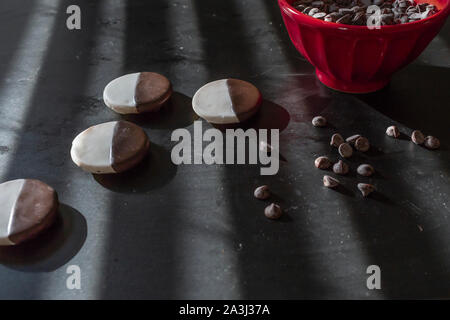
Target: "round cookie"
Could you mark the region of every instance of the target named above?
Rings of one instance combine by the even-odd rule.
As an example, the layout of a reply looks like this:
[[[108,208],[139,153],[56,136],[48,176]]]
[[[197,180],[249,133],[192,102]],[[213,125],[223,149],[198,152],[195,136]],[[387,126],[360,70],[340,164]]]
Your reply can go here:
[[[112,80],[105,88],[103,94],[104,103],[111,109],[120,114],[133,114],[158,111],[168,100],[172,94],[172,87],[170,81],[162,75],[151,72],[143,72],[139,73],[128,74]]]
[[[138,164],[146,155],[149,149],[150,145],[149,139],[143,129],[133,123],[125,121],[114,121],[93,126],[79,134],[72,142],[71,155],[73,162],[84,170],[89,172],[98,174],[119,173],[127,170]]]
[[[248,119],[258,111],[262,101],[262,97],[260,91],[253,85],[245,81],[234,79],[224,79],[208,83],[199,89],[194,96],[192,101],[193,109],[198,116],[213,124],[234,124],[242,122]]]
[[[10,246],[18,244],[33,238],[37,236],[52,225],[56,217],[58,206],[58,199],[55,190],[46,184],[38,180],[26,179],[19,179],[0,184],[0,246]]]

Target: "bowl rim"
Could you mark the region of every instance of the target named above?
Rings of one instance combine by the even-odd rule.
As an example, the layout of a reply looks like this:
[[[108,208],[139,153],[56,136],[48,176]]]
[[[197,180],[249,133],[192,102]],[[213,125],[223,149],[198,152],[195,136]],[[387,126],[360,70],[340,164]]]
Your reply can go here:
[[[413,28],[419,28],[423,25],[428,24],[435,20],[439,18],[446,19],[450,12],[450,0],[445,3],[443,8],[435,14],[427,18],[413,22],[410,22],[405,24],[389,25],[381,26],[375,29],[370,29],[365,26],[359,26],[342,24],[338,24],[334,22],[329,22],[317,19],[303,13],[294,8],[287,0],[278,0],[278,3],[281,9],[287,14],[291,14],[295,15],[298,19],[306,23],[322,28],[337,30],[342,30],[344,31],[349,30],[362,32],[366,31],[372,33],[388,31],[394,31],[392,32],[402,31]]]

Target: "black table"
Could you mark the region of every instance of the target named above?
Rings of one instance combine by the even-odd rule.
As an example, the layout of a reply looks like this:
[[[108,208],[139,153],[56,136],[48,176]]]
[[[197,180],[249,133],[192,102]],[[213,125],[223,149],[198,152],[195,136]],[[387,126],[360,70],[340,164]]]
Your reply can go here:
[[[21,247],[0,249],[0,298],[40,299],[145,298],[228,299],[251,298],[450,298],[450,226],[449,175],[450,26],[449,22],[418,60],[395,75],[388,87],[377,93],[366,95],[348,95],[331,91],[318,83],[311,67],[292,46],[282,23],[276,1],[262,0],[223,1],[195,0],[76,1],[82,9],[82,30],[70,31],[66,28],[66,8],[75,1],[5,1],[0,2],[0,31],[2,42],[0,50],[0,181],[29,177],[40,179],[57,188],[61,203],[61,217],[55,226],[40,238]],[[178,128],[192,129],[195,118],[190,105],[194,92],[206,82],[227,77],[249,80],[260,88],[266,100],[257,121],[260,125],[280,129],[280,152],[285,159],[277,176],[260,176],[257,165],[173,165],[170,159],[172,131]],[[72,138],[91,125],[122,118],[104,106],[102,96],[103,87],[116,76],[137,71],[161,72],[170,78],[176,92],[170,104],[158,114],[139,117],[124,117],[144,127],[152,142],[151,154],[139,167],[124,175],[103,177],[86,174],[72,163],[69,152]],[[353,156],[349,161],[353,171],[360,162],[371,162],[378,172],[373,178],[363,179],[354,173],[340,179],[344,186],[336,191],[323,188],[321,180],[324,173],[312,167],[314,158],[325,153],[337,160],[336,152],[328,146],[329,136],[336,131],[346,135],[361,133],[373,142],[370,153]],[[262,213],[267,203],[252,198],[254,187],[269,184],[286,213],[280,221],[268,221]],[[416,128],[439,137],[443,145],[439,151],[430,151],[410,143],[406,135]],[[368,290],[366,269],[370,264],[381,267],[382,290]],[[70,290],[66,288],[67,268],[72,265],[80,266],[81,290]],[[356,181],[372,181],[379,189],[373,196],[364,200],[355,187]],[[309,122],[317,113],[326,116],[332,125],[324,129],[313,128]],[[396,123],[405,135],[396,140],[385,136],[384,129]]]

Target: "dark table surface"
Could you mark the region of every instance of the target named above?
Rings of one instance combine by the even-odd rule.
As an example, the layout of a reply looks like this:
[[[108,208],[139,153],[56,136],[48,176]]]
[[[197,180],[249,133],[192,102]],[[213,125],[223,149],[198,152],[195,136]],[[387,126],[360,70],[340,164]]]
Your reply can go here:
[[[61,218],[52,229],[37,240],[16,248],[1,248],[0,253],[0,298],[48,299],[137,298],[237,299],[242,298],[421,298],[450,297],[450,151],[450,90],[450,23],[446,24],[421,57],[394,76],[389,86],[377,93],[366,95],[348,95],[327,90],[315,78],[312,67],[293,48],[285,31],[276,2],[268,0],[167,0],[101,1],[2,0],[0,6],[0,181],[21,178],[39,178],[57,189],[61,203]],[[189,103],[197,88],[210,81],[227,77],[241,78],[257,85],[266,99],[257,120],[262,127],[281,128],[280,149],[285,160],[276,176],[260,176],[258,165],[172,165],[170,133],[177,128],[192,129],[195,118]],[[112,79],[123,74],[138,71],[161,72],[170,78],[176,92],[170,104],[157,115],[125,118],[144,127],[152,142],[151,154],[139,167],[124,175],[103,177],[86,174],[72,163],[69,152],[72,138],[91,125],[122,118],[103,105],[102,89]],[[336,192],[322,187],[322,172],[313,167],[314,157],[325,154],[337,160],[336,152],[328,146],[329,136],[336,131],[346,135],[361,133],[370,139],[373,146],[370,152],[352,157],[349,162],[353,170],[358,163],[367,162],[375,166],[377,173],[372,179],[363,179],[353,174],[341,179],[344,186]],[[435,152],[411,144],[405,136],[397,141],[384,135],[384,129],[396,123],[406,135],[416,128],[439,137],[444,145]],[[262,213],[266,203],[252,198],[253,189],[262,183],[270,185],[287,214],[279,222],[268,221]],[[82,11],[82,31],[69,31],[66,27],[66,8],[71,4],[79,4]],[[381,267],[382,290],[368,290],[366,268],[373,264]],[[81,291],[66,288],[67,266],[78,265],[81,271]],[[371,198],[363,199],[355,187],[357,181],[372,181],[380,191]],[[325,115],[333,125],[323,130],[312,127],[309,120],[316,114]]]

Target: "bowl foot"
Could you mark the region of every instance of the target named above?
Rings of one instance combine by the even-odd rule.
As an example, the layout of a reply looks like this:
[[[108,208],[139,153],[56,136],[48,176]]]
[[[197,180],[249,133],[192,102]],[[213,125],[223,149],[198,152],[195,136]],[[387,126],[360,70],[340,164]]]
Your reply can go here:
[[[343,82],[331,77],[324,73],[316,69],[316,74],[321,83],[330,88],[337,91],[348,93],[368,93],[380,90],[388,84],[390,79],[383,80],[379,81],[367,82]]]

